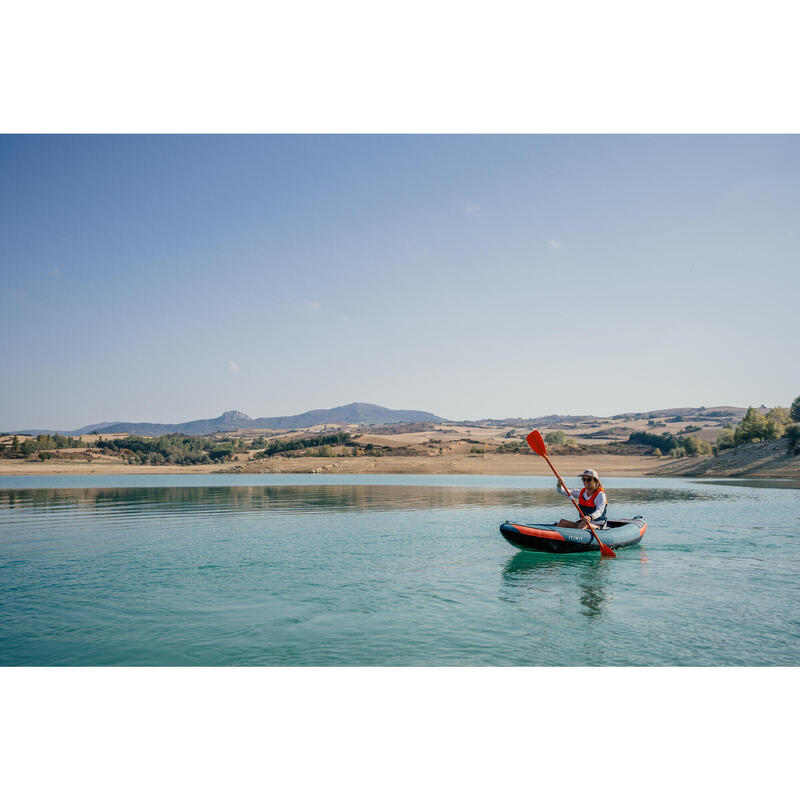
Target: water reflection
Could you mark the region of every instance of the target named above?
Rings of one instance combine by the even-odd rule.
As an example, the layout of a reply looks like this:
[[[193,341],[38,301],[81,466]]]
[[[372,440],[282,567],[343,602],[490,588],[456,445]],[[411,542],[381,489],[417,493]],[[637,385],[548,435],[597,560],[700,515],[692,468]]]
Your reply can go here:
[[[130,514],[158,511],[166,513],[252,511],[348,512],[358,510],[428,509],[477,506],[488,507],[523,508],[533,514],[542,509],[563,509],[563,499],[552,489],[500,489],[481,487],[405,485],[338,485],[284,486],[197,486],[86,488],[0,489],[0,511],[7,510],[116,512]],[[614,505],[625,513],[653,502],[686,502],[704,497],[701,493],[683,489],[628,488],[615,490],[613,494]]]
[[[514,588],[515,596],[520,587],[546,590],[542,587],[554,581],[560,587],[558,591],[563,591],[564,578],[574,578],[582,614],[590,618],[600,617],[607,606],[605,583],[609,564],[595,553],[561,555],[527,552],[520,552],[512,557],[504,567],[502,575],[505,584]]]

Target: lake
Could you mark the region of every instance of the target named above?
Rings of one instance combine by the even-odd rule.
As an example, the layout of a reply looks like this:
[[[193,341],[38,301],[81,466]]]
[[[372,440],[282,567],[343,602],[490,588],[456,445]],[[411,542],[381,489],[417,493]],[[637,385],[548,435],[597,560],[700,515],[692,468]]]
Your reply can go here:
[[[612,518],[643,514],[649,527],[641,545],[619,551],[617,559],[603,560],[595,553],[559,556],[515,551],[497,529],[502,521],[551,522],[574,513],[571,504],[555,492],[555,479],[517,476],[137,475],[64,477],[0,477],[0,665],[255,665],[298,666],[435,665],[630,666],[799,665],[800,661],[800,482],[621,478],[605,480]]]

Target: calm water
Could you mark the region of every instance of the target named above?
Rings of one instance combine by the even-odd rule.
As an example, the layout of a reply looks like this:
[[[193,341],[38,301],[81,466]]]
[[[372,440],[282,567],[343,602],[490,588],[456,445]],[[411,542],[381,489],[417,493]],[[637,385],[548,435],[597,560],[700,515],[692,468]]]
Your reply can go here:
[[[606,561],[593,554],[563,556],[523,553],[512,548],[497,532],[501,521],[550,522],[572,513],[548,478],[469,476],[194,476],[0,477],[0,665],[800,665],[800,482],[608,479],[612,516],[645,515],[649,527],[641,546],[620,551],[618,559]]]

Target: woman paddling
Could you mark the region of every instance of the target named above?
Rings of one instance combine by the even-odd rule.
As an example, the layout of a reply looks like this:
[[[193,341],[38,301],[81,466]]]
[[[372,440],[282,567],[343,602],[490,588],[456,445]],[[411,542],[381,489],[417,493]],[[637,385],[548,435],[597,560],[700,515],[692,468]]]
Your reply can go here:
[[[584,516],[589,518],[593,527],[601,530],[606,528],[607,510],[607,497],[605,491],[600,482],[598,472],[592,469],[586,469],[580,476],[585,486],[580,490],[569,491],[560,479],[556,489],[563,494],[575,498]],[[560,527],[587,529],[588,525],[584,517],[577,522],[562,519],[556,524]]]

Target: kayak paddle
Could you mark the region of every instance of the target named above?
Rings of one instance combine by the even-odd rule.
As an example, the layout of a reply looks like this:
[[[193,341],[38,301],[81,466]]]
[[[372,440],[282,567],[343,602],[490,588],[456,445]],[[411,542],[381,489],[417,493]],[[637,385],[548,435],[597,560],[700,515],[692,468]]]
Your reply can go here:
[[[565,485],[548,457],[546,446],[538,430],[534,430],[526,436],[526,440],[529,445],[536,453],[544,458],[556,476],[560,485],[567,491],[570,499],[582,518],[586,521],[588,526],[596,541],[598,542],[602,556],[612,558],[617,556],[610,547],[601,541],[596,532],[589,519],[585,516]]]

